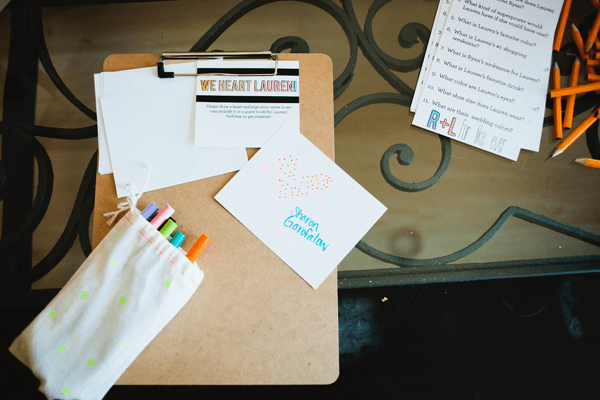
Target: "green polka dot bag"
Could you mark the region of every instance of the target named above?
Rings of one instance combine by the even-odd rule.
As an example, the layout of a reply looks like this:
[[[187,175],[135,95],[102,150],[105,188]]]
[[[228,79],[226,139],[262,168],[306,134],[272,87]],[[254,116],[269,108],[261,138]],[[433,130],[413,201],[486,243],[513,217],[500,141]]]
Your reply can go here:
[[[101,399],[133,361],[189,300],[203,279],[203,273],[196,263],[191,263],[182,251],[173,246],[141,216],[135,205],[139,194],[118,206],[122,211],[129,210],[95,249],[58,294],[11,345],[9,350],[37,376],[41,383],[39,390],[50,399]]]

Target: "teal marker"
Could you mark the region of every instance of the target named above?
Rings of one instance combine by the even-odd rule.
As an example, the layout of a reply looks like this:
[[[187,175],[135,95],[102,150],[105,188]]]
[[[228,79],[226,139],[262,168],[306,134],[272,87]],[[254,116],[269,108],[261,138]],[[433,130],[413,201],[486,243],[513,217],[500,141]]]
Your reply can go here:
[[[174,232],[177,227],[177,225],[173,219],[168,219],[160,230],[160,232],[165,239],[166,239]]]
[[[185,239],[187,237],[179,231],[177,231],[173,236],[170,242],[175,248],[179,248]]]

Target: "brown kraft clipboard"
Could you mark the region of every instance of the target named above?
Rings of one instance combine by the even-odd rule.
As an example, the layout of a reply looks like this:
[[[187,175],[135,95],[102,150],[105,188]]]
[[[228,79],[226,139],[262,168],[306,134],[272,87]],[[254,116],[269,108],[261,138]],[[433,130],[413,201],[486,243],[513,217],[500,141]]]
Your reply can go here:
[[[204,280],[189,302],[134,361],[116,383],[125,385],[154,384],[182,385],[255,384],[329,384],[337,379],[339,372],[338,340],[337,273],[335,269],[316,291],[311,287],[215,200],[214,196],[236,173],[231,173],[146,193],[138,202],[138,208],[143,209],[151,200],[161,207],[168,202],[175,209],[178,228],[188,236],[182,248],[187,251],[202,233],[213,239],[197,261],[205,275]],[[279,54],[280,60],[299,60],[300,125],[301,133],[333,160],[334,156],[333,83],[331,58],[323,54]],[[93,248],[110,231],[103,214],[117,209],[118,200],[112,174],[97,175],[93,229]],[[160,54],[123,54],[106,57],[103,71],[114,71],[155,66]],[[257,152],[253,149],[248,149],[249,157]]]

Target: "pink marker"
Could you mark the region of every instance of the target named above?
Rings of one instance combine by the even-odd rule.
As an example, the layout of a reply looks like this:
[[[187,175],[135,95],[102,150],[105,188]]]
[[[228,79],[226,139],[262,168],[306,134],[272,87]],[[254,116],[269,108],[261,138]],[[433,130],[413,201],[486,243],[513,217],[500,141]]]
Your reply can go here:
[[[166,204],[156,215],[151,221],[150,224],[156,229],[158,229],[174,212],[175,211],[170,205]]]

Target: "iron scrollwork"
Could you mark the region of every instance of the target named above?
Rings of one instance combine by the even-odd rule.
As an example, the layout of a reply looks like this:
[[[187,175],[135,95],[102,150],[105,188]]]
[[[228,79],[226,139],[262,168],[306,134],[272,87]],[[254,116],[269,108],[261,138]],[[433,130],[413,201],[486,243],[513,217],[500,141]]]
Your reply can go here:
[[[415,91],[392,72],[407,72],[417,70],[422,64],[431,30],[419,23],[408,23],[399,30],[398,43],[404,49],[420,44],[423,49],[417,57],[407,60],[396,59],[385,53],[376,43],[372,30],[374,17],[390,0],[375,0],[370,6],[363,29],[359,23],[350,0],[341,0],[342,8],[329,0],[297,0],[327,12],[342,28],[348,40],[350,54],[348,62],[342,73],[334,81],[334,99],[338,98],[351,84],[359,49],[379,75],[387,81],[394,92],[369,94],[352,101],[338,111],[334,119],[336,125],[353,112],[365,106],[376,104],[394,104],[408,108]],[[49,137],[66,140],[84,139],[97,136],[97,125],[83,128],[69,129],[35,126],[8,120],[6,115],[4,121],[0,122],[0,134],[13,135],[32,149],[38,162],[39,181],[33,209],[11,235],[0,239],[0,258],[8,257],[9,245],[23,235],[30,235],[44,217],[52,191],[53,174],[50,159],[35,137]],[[24,272],[15,278],[11,285],[15,287],[29,284],[45,275],[57,265],[78,236],[86,256],[92,251],[88,233],[94,198],[96,153],[90,161],[80,186],[78,195],[63,234],[48,255],[34,268],[24,268]],[[512,216],[579,239],[600,247],[600,237],[535,213],[516,207],[509,207],[498,219],[477,241],[463,249],[449,255],[428,260],[404,258],[385,253],[361,241],[356,246],[359,250],[378,260],[398,266],[422,266],[443,265],[453,262],[482,247]],[[395,144],[385,151],[381,160],[381,173],[385,180],[395,189],[411,192],[427,189],[437,182],[447,170],[450,162],[451,144],[449,139],[440,136],[442,152],[439,168],[432,177],[420,183],[410,183],[404,182],[392,174],[389,164],[395,156],[400,165],[409,165],[414,157],[414,151],[406,144]],[[62,80],[53,65],[44,39],[40,5],[33,0],[26,3],[29,26],[30,41],[44,69],[54,84],[69,101],[92,120],[96,120],[96,114],[75,97]],[[268,4],[286,0],[244,0],[234,7],[215,23],[191,48],[192,52],[207,51],[220,35],[241,18],[253,10]],[[300,37],[288,36],[276,40],[271,47],[272,52],[281,52],[287,50],[297,53],[309,53],[309,44]],[[12,166],[0,163],[0,201],[13,182]],[[600,158],[600,145],[597,134],[598,126],[597,122],[588,132],[588,145],[593,157]],[[575,112],[579,114],[598,103],[598,95],[590,94],[579,100]],[[566,47],[558,54],[559,60],[571,57]]]

